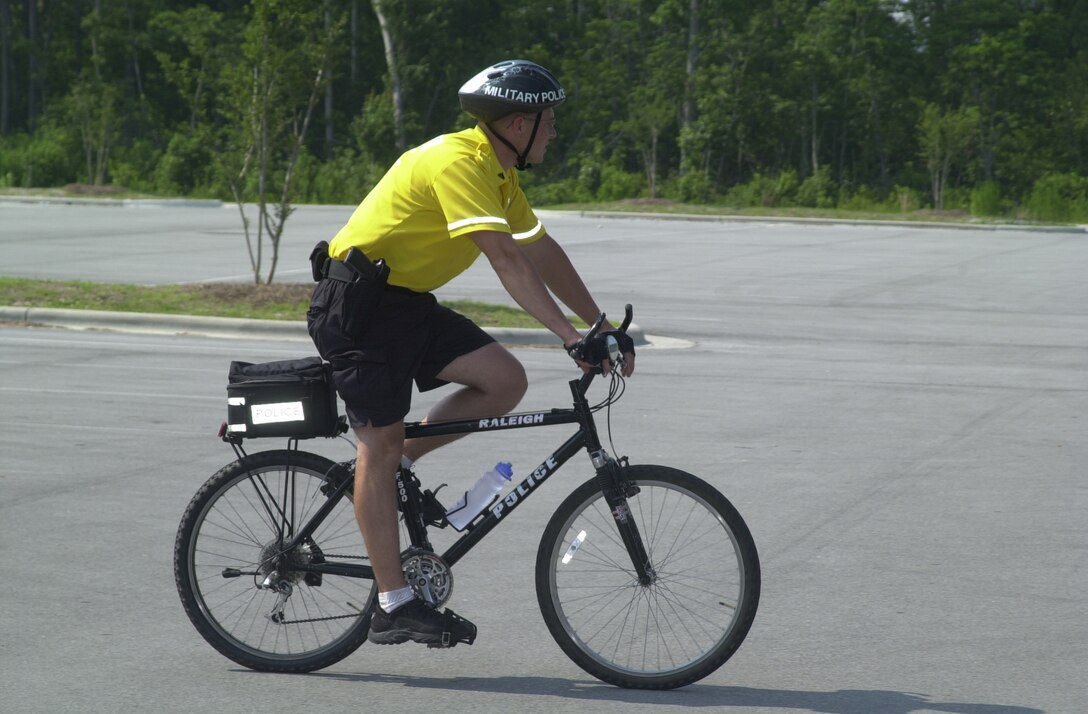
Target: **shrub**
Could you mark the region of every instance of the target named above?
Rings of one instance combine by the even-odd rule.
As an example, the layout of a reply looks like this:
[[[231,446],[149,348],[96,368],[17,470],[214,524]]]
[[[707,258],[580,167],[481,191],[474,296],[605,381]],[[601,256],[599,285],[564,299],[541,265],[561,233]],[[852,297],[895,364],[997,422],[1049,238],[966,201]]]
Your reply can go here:
[[[110,159],[110,181],[115,185],[122,186],[134,191],[173,194],[183,193],[175,187],[164,191],[156,179],[158,169],[161,165],[162,151],[154,146],[150,139],[141,138],[134,141],[131,146],[118,146]]]
[[[823,166],[801,183],[797,191],[796,198],[798,205],[805,207],[820,208],[834,208],[836,204],[836,195],[838,188],[831,176],[830,167]]]
[[[196,187],[207,183],[208,168],[213,162],[208,138],[184,129],[172,136],[167,147],[155,169],[153,181],[157,191],[169,194],[190,194]]]
[[[676,177],[668,182],[662,193],[667,197],[685,203],[707,203],[713,201],[714,187],[712,179],[704,170],[693,170]]]
[[[562,180],[552,181],[545,180],[535,181],[524,181],[524,188],[531,205],[535,206],[556,205],[570,203],[588,202],[593,197],[586,194],[577,178],[567,178]]]
[[[1045,221],[1064,222],[1088,220],[1088,178],[1072,173],[1048,174],[1037,180],[1026,202],[1027,213],[1032,220]]]
[[[970,202],[970,212],[976,216],[999,216],[1004,214],[1005,212],[998,185],[992,181],[986,181],[977,186],[971,191]]]
[[[603,201],[612,201],[638,197],[643,194],[647,186],[646,176],[641,173],[629,172],[609,164],[601,166],[600,177],[600,183],[597,190],[596,199]]]
[[[849,188],[845,186],[841,187],[838,206],[847,210],[858,211],[880,211],[884,210],[884,204],[878,201],[872,189],[862,184],[851,196],[849,193]]]
[[[337,152],[331,160],[320,161],[307,154],[301,156],[297,170],[299,180],[295,187],[299,200],[310,203],[321,203],[339,205],[354,205],[359,203],[381,178],[386,168],[368,157],[359,155],[354,149],[345,149]]]
[[[897,185],[891,190],[887,203],[890,210],[905,213],[911,212],[920,209],[922,205],[922,200],[918,191],[905,186]]]
[[[725,196],[725,203],[740,207],[769,207],[790,205],[798,186],[798,178],[795,171],[787,170],[774,177],[767,176],[760,173],[755,174],[750,182],[732,187]]]
[[[59,186],[76,181],[80,174],[82,151],[78,141],[70,131],[62,126],[46,122],[32,135],[20,133],[0,139],[0,174],[9,185],[26,187],[39,186]]]

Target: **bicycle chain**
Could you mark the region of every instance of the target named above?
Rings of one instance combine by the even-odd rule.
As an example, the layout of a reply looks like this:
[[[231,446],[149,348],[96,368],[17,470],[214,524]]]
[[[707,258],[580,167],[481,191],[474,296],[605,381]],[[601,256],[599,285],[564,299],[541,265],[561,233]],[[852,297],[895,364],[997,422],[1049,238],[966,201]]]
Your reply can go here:
[[[297,620],[285,620],[276,624],[284,625],[297,624],[303,624],[307,623],[329,621],[339,619],[354,618],[363,616],[363,613],[358,613],[356,614],[336,616],[331,616],[320,618],[313,618]]]

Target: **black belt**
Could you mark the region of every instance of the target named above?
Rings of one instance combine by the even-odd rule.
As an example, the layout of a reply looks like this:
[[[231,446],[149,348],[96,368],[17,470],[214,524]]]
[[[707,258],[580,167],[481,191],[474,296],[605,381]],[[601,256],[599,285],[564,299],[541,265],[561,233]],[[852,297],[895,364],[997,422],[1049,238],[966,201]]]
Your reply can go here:
[[[324,265],[322,273],[325,278],[351,283],[358,280],[360,273],[349,263],[329,258]],[[418,295],[425,294],[407,288],[386,283],[384,287],[385,290],[410,295]]]
[[[328,258],[322,267],[321,275],[345,282],[379,280],[384,284],[389,271],[384,261],[372,262],[360,249],[352,247],[343,260]]]
[[[323,277],[343,282],[354,282],[359,278],[359,273],[355,268],[348,264],[331,258],[326,260],[322,273]]]

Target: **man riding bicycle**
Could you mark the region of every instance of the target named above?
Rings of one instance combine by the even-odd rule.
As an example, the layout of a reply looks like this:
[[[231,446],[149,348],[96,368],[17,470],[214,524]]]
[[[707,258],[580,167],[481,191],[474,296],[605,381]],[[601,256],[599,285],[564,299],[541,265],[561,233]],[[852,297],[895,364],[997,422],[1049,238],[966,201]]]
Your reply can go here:
[[[436,644],[471,625],[449,612],[438,612],[416,597],[402,575],[394,473],[458,436],[405,440],[403,420],[409,410],[413,380],[422,392],[453,382],[461,387],[437,403],[423,421],[471,418],[510,412],[528,389],[524,368],[513,355],[473,322],[438,303],[431,292],[463,272],[483,253],[513,299],[559,338],[582,369],[610,369],[603,335],[586,343],[551,294],[589,324],[595,321],[601,311],[568,257],[536,218],[519,184],[517,171],[542,161],[550,142],[557,137],[554,108],[565,100],[565,90],[548,70],[525,60],[510,60],[489,67],[466,82],[459,91],[460,106],[479,122],[474,128],[438,137],[403,154],[362,202],[326,248],[322,244],[312,257],[317,284],[308,314],[308,328],[321,356],[332,364],[335,382],[358,442],[353,504],[379,589],[379,604],[371,623],[369,640],[383,645],[412,641]],[[625,377],[634,371],[634,348],[628,335],[611,331],[626,356]]]

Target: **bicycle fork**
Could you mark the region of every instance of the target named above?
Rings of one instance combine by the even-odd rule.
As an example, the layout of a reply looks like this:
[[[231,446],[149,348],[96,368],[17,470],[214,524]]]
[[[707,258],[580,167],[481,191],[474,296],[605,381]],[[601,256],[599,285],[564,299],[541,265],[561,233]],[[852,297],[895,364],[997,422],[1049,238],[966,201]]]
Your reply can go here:
[[[645,587],[654,583],[657,577],[636,522],[632,515],[627,499],[639,493],[638,487],[623,476],[624,464],[612,459],[602,449],[591,454],[592,461],[597,470],[597,475],[603,486],[602,491],[611,513],[622,541],[630,557],[640,585]]]

